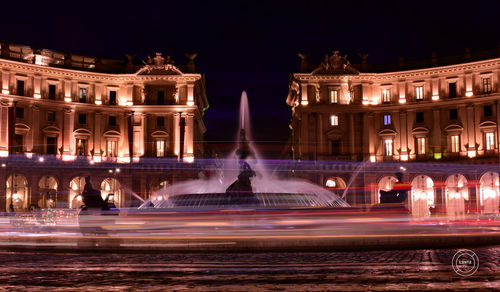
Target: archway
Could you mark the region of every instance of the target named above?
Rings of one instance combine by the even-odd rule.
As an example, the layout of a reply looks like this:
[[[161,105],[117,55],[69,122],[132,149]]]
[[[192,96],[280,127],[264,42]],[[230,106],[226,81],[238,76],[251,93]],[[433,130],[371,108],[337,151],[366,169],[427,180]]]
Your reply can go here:
[[[163,190],[170,185],[168,181],[166,180],[161,180],[159,183],[156,179],[155,181],[151,182],[150,187],[150,199],[153,200],[162,199],[165,197],[161,195],[165,193],[161,190]],[[158,196],[154,196],[157,194],[158,192]]]
[[[446,179],[445,186],[446,213],[449,219],[459,219],[464,217],[465,213],[465,201],[469,201],[469,195],[467,179],[463,175],[459,174],[455,174],[450,176]]]
[[[413,216],[421,218],[430,216],[430,208],[433,208],[435,203],[435,198],[434,185],[433,181],[429,176],[423,175],[417,175],[413,180],[411,184],[412,188],[411,193],[411,212]]]
[[[109,202],[113,202],[118,209],[122,206],[122,191],[121,186],[117,179],[113,178],[106,178],[102,181],[101,186],[101,195],[104,200],[109,196],[108,200]]]
[[[57,203],[57,196],[58,184],[56,178],[49,176],[44,176],[38,181],[39,193],[39,198],[37,204],[40,208],[44,208],[55,207]]]
[[[83,204],[82,197],[81,195],[84,189],[85,183],[85,179],[83,176],[79,176],[72,179],[70,183],[69,195],[68,200],[69,204],[69,208],[80,208]]]
[[[399,181],[398,180],[396,177],[392,176],[385,176],[381,178],[378,184],[377,193],[377,203],[380,203],[380,192],[381,190],[386,191],[391,191],[393,188],[395,183]]]
[[[24,211],[28,209],[29,201],[30,189],[26,177],[20,174],[13,174],[7,178],[6,185],[6,210],[20,211]]]
[[[499,209],[499,177],[498,173],[491,172],[487,172],[481,176],[480,181],[480,207],[481,213],[498,213]]]
[[[346,188],[346,182],[340,177],[330,177],[328,178],[327,178],[324,185],[326,189],[327,189],[333,192],[337,195],[341,197],[343,195],[344,191]]]

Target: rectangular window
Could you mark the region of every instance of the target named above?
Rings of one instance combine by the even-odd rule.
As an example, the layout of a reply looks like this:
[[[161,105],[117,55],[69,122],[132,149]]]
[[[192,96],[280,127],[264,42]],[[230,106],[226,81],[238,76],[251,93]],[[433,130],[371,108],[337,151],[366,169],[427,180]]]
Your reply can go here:
[[[56,113],[53,111],[48,111],[47,114],[47,121],[50,122],[55,122],[56,120]]]
[[[459,135],[454,135],[450,136],[450,143],[451,149],[449,150],[453,153],[457,153],[461,150],[460,149]]]
[[[424,99],[423,92],[423,86],[416,86],[415,89],[416,94],[415,97],[416,95],[416,100],[419,101],[423,100]]]
[[[21,135],[15,134],[14,139],[14,144],[15,142],[14,148],[14,152],[17,153],[22,153],[23,151],[24,135]]]
[[[164,157],[165,153],[165,141],[163,140],[157,140],[156,143],[156,156],[159,157]]]
[[[16,107],[15,116],[16,118],[23,119],[24,117],[24,108],[20,107]]]
[[[46,154],[52,155],[56,155],[57,153],[57,137],[47,137],[46,140]]]
[[[493,150],[495,148],[494,137],[494,133],[492,132],[488,132],[490,133],[485,133],[485,146],[486,150]]]
[[[82,103],[86,103],[87,101],[87,88],[79,88],[79,102]]]
[[[56,96],[56,85],[52,84],[49,84],[48,89],[49,89],[48,92],[48,98],[52,100],[55,100]]]
[[[86,124],[86,119],[87,115],[85,114],[80,113],[78,116],[78,123],[80,124],[84,124],[82,125]]]
[[[164,105],[165,103],[165,95],[164,91],[158,91],[157,96],[157,104],[160,105]]]
[[[116,151],[117,149],[117,141],[115,140],[108,140],[107,143],[107,156],[110,157],[116,157],[117,155]]]
[[[17,80],[17,90],[16,94],[19,96],[23,96],[25,95],[24,86],[24,81],[22,80]]]
[[[390,114],[386,114],[385,116],[384,114],[384,125],[391,125],[391,116]]]
[[[419,123],[423,123],[424,121],[424,113],[422,112],[417,112],[416,115],[416,122]]]
[[[485,106],[484,107],[484,116],[488,117],[492,116],[492,107],[491,105],[487,105]]]
[[[456,120],[458,118],[458,114],[457,109],[451,109],[449,113],[450,113],[450,120]]]
[[[108,119],[108,125],[111,126],[116,126],[116,116],[109,116]]]
[[[392,156],[393,154],[393,140],[391,139],[386,139],[384,140],[385,152],[385,156]]]
[[[450,82],[449,84],[448,82],[449,90],[449,97],[451,98],[455,98],[457,95],[457,89],[456,82]]]
[[[391,90],[389,89],[383,89],[382,91],[383,103],[390,103],[391,101]]]
[[[331,143],[331,147],[332,147],[331,151],[331,155],[340,155],[340,151],[341,141],[339,140],[332,140]]]
[[[116,105],[117,103],[117,92],[113,90],[114,91],[109,91],[109,105]]]
[[[339,103],[338,100],[339,91],[337,90],[330,90],[330,103],[333,104],[337,104]]]
[[[331,115],[330,120],[331,118],[331,126],[338,126],[339,122],[338,117],[337,115]]]
[[[163,127],[164,125],[164,117],[157,117],[157,126],[159,127]]]
[[[492,89],[491,79],[489,76],[488,78],[484,78],[482,79],[483,83],[483,93],[485,93],[486,94],[491,93]]]
[[[426,153],[426,139],[424,138],[418,138],[416,139],[417,145],[417,153],[418,155],[422,155]]]

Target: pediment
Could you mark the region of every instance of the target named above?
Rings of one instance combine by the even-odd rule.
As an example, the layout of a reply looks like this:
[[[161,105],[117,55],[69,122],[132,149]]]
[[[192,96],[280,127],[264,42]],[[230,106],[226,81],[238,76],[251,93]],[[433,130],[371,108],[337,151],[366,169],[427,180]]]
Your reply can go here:
[[[89,136],[93,133],[89,130],[84,128],[79,128],[74,131],[74,134],[77,135]]]
[[[412,133],[413,135],[420,134],[427,134],[431,131],[428,128],[424,127],[414,127],[416,128],[412,129]]]
[[[447,125],[444,129],[446,132],[459,131],[463,131],[464,129],[461,125],[457,124],[449,124],[451,125]]]
[[[103,133],[104,138],[105,137],[120,137],[120,132],[115,130],[109,130]]]
[[[397,134],[397,132],[392,129],[385,129],[381,130],[378,134],[380,136],[396,136]]]
[[[47,126],[42,129],[42,132],[47,135],[48,134],[56,134],[56,135],[60,133],[60,129],[58,127],[54,126]]]
[[[342,130],[338,127],[334,127],[326,131],[325,132],[325,133],[329,139],[333,139],[342,137],[343,135],[343,134]]]
[[[165,131],[159,130],[155,131],[151,134],[152,137],[157,138],[166,138],[170,135]]]
[[[490,128],[494,128],[496,127],[496,123],[492,121],[485,121],[481,123],[480,122],[479,128],[481,129]]]
[[[16,123],[15,126],[16,131],[29,131],[30,129],[30,128],[27,124],[21,123]]]

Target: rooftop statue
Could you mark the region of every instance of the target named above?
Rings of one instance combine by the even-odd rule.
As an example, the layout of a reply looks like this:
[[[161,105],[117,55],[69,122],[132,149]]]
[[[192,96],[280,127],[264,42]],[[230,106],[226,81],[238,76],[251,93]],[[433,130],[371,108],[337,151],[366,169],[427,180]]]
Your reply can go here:
[[[321,65],[310,73],[315,74],[357,74],[360,72],[356,68],[352,67],[352,66],[347,58],[347,55],[341,56],[339,55],[339,51],[333,51],[332,56],[326,55]]]

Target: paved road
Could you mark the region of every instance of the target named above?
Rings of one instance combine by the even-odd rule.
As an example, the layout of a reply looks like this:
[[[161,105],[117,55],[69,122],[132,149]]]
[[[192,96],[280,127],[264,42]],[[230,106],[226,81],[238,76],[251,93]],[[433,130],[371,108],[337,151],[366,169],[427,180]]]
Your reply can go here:
[[[354,291],[379,290],[439,290],[443,289],[473,291],[500,289],[500,247],[474,249],[480,261],[479,269],[473,276],[465,278],[457,275],[452,269],[451,260],[456,250],[437,250],[383,251],[317,253],[247,253],[225,254],[220,253],[174,254],[91,254],[0,251],[0,290],[61,291],[73,290],[132,291],[266,291],[270,290],[295,291],[315,291],[338,290]]]

